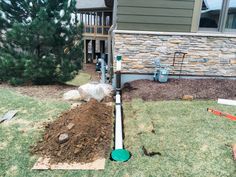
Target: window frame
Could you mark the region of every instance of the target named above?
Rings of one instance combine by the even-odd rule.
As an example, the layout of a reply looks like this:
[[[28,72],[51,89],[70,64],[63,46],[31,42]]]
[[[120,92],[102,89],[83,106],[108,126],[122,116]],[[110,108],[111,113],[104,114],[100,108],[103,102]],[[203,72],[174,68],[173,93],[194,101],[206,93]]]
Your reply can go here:
[[[221,10],[220,9],[219,23],[218,28],[202,28],[200,27],[201,13],[202,5],[204,0],[202,0],[200,10],[198,26],[198,32],[209,32],[226,33],[236,33],[236,29],[232,29],[226,28],[226,24],[228,15],[229,6],[230,0],[223,0]]]

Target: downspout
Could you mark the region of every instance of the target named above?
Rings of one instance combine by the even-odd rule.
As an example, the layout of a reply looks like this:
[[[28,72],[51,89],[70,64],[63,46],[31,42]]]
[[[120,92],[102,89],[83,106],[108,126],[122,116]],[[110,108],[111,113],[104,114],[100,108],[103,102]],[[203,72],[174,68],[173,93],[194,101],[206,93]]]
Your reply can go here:
[[[115,143],[114,149],[111,154],[111,158],[116,161],[119,162],[125,162],[129,160],[130,158],[130,152],[125,149],[124,150],[123,137],[123,118],[122,109],[121,90],[121,68],[119,64],[118,63],[120,62],[117,62],[116,84],[116,89],[115,118]],[[108,46],[108,52],[109,50],[108,59],[108,63],[110,79],[111,81],[113,74],[113,53],[112,36],[113,32],[117,27],[116,20],[117,22],[117,0],[114,0],[113,20],[113,24],[109,31]]]
[[[114,149],[111,153],[111,156],[112,160],[119,162],[124,162],[128,161],[131,157],[131,155],[129,151],[124,148],[123,137],[124,139],[123,132],[123,120],[122,107],[121,88],[121,68],[119,68],[119,64],[118,63],[120,62],[122,62],[117,60],[117,65],[116,80],[116,90],[115,115],[115,133],[114,137],[115,143]]]
[[[113,52],[112,37],[113,31],[117,29],[117,0],[114,0],[113,15],[113,23],[108,32],[108,73],[110,82],[111,82],[113,75]]]

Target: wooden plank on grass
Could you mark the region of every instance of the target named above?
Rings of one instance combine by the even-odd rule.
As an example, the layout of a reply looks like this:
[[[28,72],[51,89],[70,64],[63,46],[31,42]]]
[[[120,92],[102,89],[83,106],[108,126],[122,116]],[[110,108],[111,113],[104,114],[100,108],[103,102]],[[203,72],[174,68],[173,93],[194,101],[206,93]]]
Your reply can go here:
[[[218,99],[218,103],[221,104],[227,105],[236,106],[236,100],[220,99]]]
[[[50,158],[44,158],[40,157],[33,167],[32,169],[35,170],[103,170],[105,167],[105,159],[99,159],[93,162],[89,163],[69,163],[71,164],[67,163],[50,164]]]

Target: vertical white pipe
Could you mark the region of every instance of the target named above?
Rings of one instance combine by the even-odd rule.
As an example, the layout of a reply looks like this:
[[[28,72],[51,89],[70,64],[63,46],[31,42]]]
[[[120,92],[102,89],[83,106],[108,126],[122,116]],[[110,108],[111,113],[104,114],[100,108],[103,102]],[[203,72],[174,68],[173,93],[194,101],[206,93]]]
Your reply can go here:
[[[122,118],[121,103],[121,97],[119,93],[117,93],[116,98],[116,113],[115,128],[115,149],[123,149],[123,137],[122,133],[123,135],[122,128]]]
[[[118,92],[116,95],[116,104],[121,104],[121,96]]]
[[[104,65],[106,65],[104,60],[102,57],[101,62],[101,70],[102,74],[101,81],[102,83],[106,83],[106,66]]]
[[[104,35],[104,12],[102,12],[102,35]]]
[[[116,69],[117,71],[121,71],[122,67],[122,65],[121,61],[117,61],[116,65]]]

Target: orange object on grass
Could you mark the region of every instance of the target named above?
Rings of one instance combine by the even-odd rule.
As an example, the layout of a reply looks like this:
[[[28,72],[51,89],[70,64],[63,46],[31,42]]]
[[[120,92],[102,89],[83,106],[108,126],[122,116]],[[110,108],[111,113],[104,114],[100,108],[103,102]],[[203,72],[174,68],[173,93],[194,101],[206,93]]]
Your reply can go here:
[[[216,115],[224,117],[234,121],[236,121],[236,116],[232,115],[228,113],[226,113],[216,110],[208,108],[207,111],[212,113]]]

